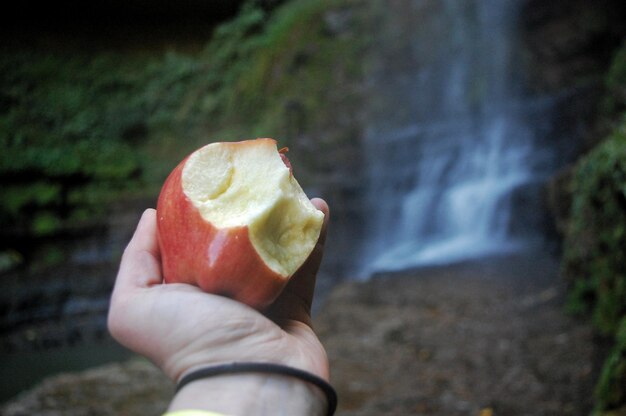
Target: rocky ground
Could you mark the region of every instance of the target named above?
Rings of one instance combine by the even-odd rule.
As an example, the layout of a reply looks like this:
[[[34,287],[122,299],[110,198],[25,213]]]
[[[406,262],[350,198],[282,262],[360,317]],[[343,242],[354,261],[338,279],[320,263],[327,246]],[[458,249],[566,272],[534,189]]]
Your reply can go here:
[[[593,334],[589,325],[563,313],[563,285],[557,276],[558,264],[545,255],[530,255],[505,257],[450,266],[378,276],[368,281],[343,283],[335,288],[317,314],[316,327],[328,351],[332,367],[332,381],[340,395],[339,415],[492,415],[588,415],[596,370]],[[2,415],[157,415],[164,409],[172,391],[170,383],[150,364],[140,359],[77,373],[53,377],[0,408]]]
[[[588,415],[595,370],[592,330],[589,326],[565,315],[563,311],[563,286],[557,275],[557,264],[548,257],[531,255],[507,257],[377,277],[369,282],[344,284],[333,292],[318,319],[318,329],[331,357],[333,381],[341,397],[341,415],[520,415]]]

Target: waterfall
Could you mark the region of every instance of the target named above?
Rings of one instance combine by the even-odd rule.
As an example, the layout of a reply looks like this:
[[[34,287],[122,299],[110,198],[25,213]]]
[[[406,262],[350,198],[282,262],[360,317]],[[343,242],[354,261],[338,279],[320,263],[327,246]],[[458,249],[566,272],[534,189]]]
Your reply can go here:
[[[556,168],[558,156],[545,140],[545,131],[552,100],[525,95],[517,55],[516,20],[521,2],[514,0],[424,0],[408,2],[413,17],[405,17],[404,31],[398,36],[411,36],[403,51],[410,66],[399,71],[391,67],[383,67],[379,81],[383,103],[368,127],[365,140],[366,163],[368,171],[367,212],[367,237],[361,256],[361,275],[368,275],[376,271],[395,270],[435,263],[446,263],[493,253],[520,249],[540,234],[537,223],[540,186]]]

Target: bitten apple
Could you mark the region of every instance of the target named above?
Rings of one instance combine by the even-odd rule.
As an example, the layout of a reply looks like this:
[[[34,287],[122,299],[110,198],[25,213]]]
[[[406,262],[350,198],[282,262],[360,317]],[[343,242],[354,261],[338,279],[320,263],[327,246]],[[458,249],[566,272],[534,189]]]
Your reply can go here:
[[[275,300],[290,278],[304,262],[312,251],[320,235],[324,214],[313,206],[292,174],[291,166],[285,155],[277,150],[276,140],[270,139],[256,139],[238,142],[221,142],[209,144],[192,153],[173,170],[163,185],[157,204],[158,232],[165,283],[192,283],[207,292],[228,296],[261,310]]]

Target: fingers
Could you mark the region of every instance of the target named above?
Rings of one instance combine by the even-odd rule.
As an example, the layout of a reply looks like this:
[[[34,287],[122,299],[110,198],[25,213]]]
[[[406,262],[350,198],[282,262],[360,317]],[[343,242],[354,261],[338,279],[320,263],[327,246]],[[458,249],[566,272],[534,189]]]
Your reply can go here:
[[[311,200],[314,206],[324,213],[324,220],[318,241],[310,256],[297,272],[291,278],[287,285],[279,297],[271,306],[267,311],[267,315],[271,318],[276,320],[280,319],[295,320],[311,325],[311,308],[314,292],[317,273],[322,260],[326,238],[329,219],[329,208],[327,203],[322,199],[316,198]]]
[[[152,285],[161,283],[162,279],[160,263],[160,255],[157,235],[156,212],[154,209],[148,209],[143,214],[139,222],[136,230],[131,240],[125,250],[122,258],[116,282],[116,288],[124,289],[142,287],[148,287]]]

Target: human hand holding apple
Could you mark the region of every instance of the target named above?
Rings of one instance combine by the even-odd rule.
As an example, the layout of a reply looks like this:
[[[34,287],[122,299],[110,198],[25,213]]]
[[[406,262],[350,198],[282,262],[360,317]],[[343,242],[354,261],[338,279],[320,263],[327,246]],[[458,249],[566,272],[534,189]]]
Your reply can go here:
[[[306,259],[290,279],[284,279],[284,287],[275,300],[260,312],[242,303],[217,294],[207,293],[191,280],[192,284],[178,283],[164,284],[163,244],[159,244],[157,233],[157,211],[150,209],[144,213],[130,242],[124,252],[111,300],[107,325],[114,338],[130,349],[149,358],[177,383],[183,375],[201,367],[233,362],[262,362],[280,364],[306,371],[328,380],[329,376],[328,360],[324,349],[311,327],[311,308],[316,276],[322,257],[328,219],[328,206],[322,199],[314,199],[307,203],[321,213],[322,221],[319,235]],[[176,393],[170,405],[170,410],[194,408],[218,411],[228,414],[264,415],[268,409],[289,414],[323,415],[328,404],[315,387],[278,376],[255,374],[241,374],[195,381]],[[262,292],[271,296],[260,302],[263,297],[252,297],[265,306],[274,293]],[[218,234],[210,226],[202,224],[213,234]],[[230,256],[236,257],[243,252],[231,251]]]
[[[290,163],[284,154],[278,151],[274,139],[257,139],[232,143],[212,143],[192,153],[173,170],[163,186],[157,205],[158,221],[158,235],[165,283],[191,283],[210,293],[225,295],[258,309],[264,309],[275,300],[292,276],[309,256],[318,240],[325,215],[309,201],[293,175]]]
[[[250,251],[252,244],[239,228],[219,229],[204,219],[190,200],[184,194],[184,169],[193,154],[173,171],[163,188],[158,205],[164,212],[149,210],[145,212],[123,256],[111,301],[109,324],[112,335],[129,348],[151,358],[174,380],[194,366],[248,359],[288,364],[328,377],[323,350],[311,328],[310,312],[317,272],[322,258],[328,218],[328,205],[321,199],[306,200],[294,179],[283,155],[278,153],[273,139],[254,140],[252,147],[244,142],[227,145],[244,146],[248,152],[260,145],[262,157],[269,157],[272,163],[265,172],[279,172],[279,184],[292,190],[295,195],[286,195],[287,191],[278,192],[269,187],[264,198],[260,198],[263,210],[236,206],[244,220],[255,219],[274,219],[261,230],[277,223],[278,230],[286,224],[281,214],[295,212],[291,219],[299,229],[309,226],[311,230],[294,237],[300,246],[294,251],[299,258],[290,263],[290,267],[298,267],[297,271],[288,270],[283,277],[271,272],[266,264],[259,261],[260,255]],[[266,305],[261,313],[241,303],[220,295],[222,286],[231,288],[233,297],[241,298],[243,294],[260,293],[265,297],[248,297],[253,306]],[[215,162],[208,169],[210,179],[215,175],[218,163],[202,155],[190,171],[207,180],[206,171],[198,173],[194,167],[206,167],[206,162]],[[260,292],[243,288],[239,293],[235,288],[255,281],[266,289]],[[301,359],[309,355],[313,363],[299,362],[291,363],[291,352]],[[232,270],[212,264],[212,260],[230,262]],[[239,247],[237,239],[245,239],[245,250],[234,250]],[[230,188],[237,190],[237,178],[232,178]],[[233,266],[235,260],[241,260],[245,265],[238,268]],[[226,194],[227,187],[212,186]],[[197,194],[207,191],[196,188],[190,192]],[[223,272],[231,271],[233,275],[217,274],[215,270]],[[312,355],[300,353],[310,347]],[[205,287],[214,289],[214,294],[206,292]],[[295,200],[284,202],[288,196],[294,196]],[[230,169],[236,171],[238,166],[235,162]],[[251,273],[252,277],[242,274],[242,270]],[[191,246],[185,251],[185,241]],[[192,258],[198,252],[201,259]],[[204,278],[209,283],[197,283]],[[185,275],[187,271],[200,274]],[[175,264],[178,259],[184,266]],[[167,273],[171,272],[169,285]],[[227,208],[231,205],[220,201]],[[218,249],[211,246],[219,243]],[[281,278],[280,285],[274,283]]]
[[[144,213],[133,237],[124,252],[112,296],[108,319],[109,330],[115,339],[130,349],[149,358],[175,382],[192,369],[204,366],[239,361],[267,362],[286,365],[313,373],[327,380],[329,376],[328,360],[323,347],[310,326],[310,307],[314,291],[315,279],[322,257],[329,208],[323,200],[315,199],[311,202],[326,215],[319,240],[312,253],[301,268],[295,273],[274,303],[262,313],[241,303],[222,296],[206,293],[196,286],[185,284],[163,284],[160,259],[161,254],[157,240],[156,212],[150,208]],[[306,409],[302,411],[287,410],[288,414],[323,414],[325,403],[315,388],[278,377],[269,382],[267,377],[251,374],[198,381],[181,390],[173,399],[170,408],[204,408],[229,414],[255,415],[257,410],[267,408],[279,410],[290,404],[289,409]]]

